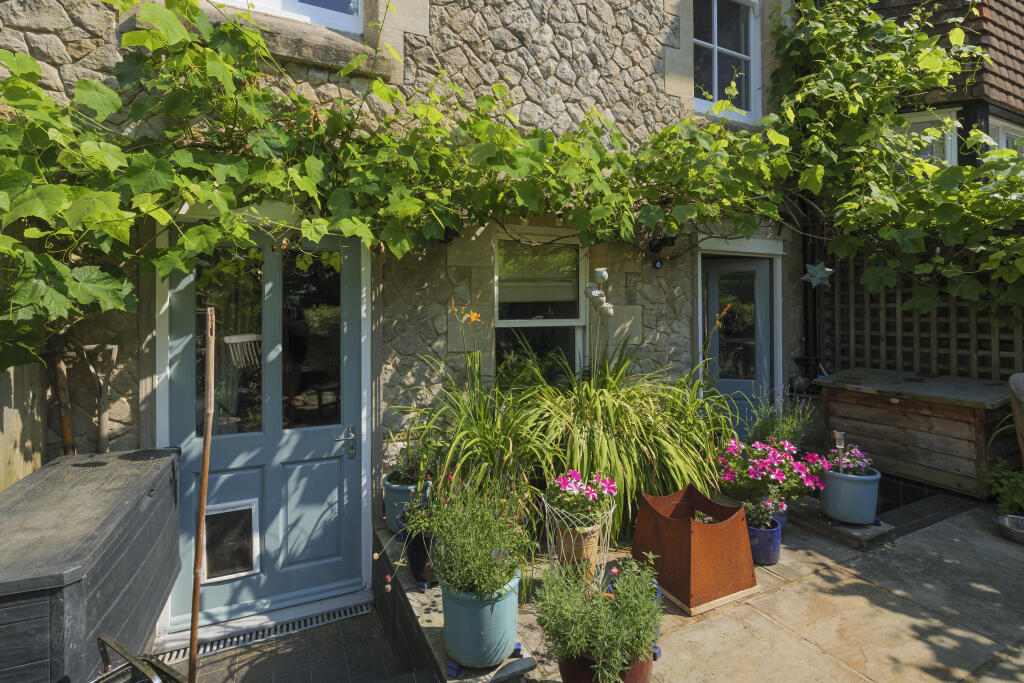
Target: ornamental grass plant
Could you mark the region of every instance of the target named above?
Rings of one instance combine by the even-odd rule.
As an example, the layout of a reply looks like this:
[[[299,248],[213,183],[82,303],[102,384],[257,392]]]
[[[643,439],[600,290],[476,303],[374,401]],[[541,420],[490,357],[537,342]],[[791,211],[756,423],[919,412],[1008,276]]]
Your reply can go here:
[[[537,367],[530,377],[534,385],[519,389],[526,398],[529,423],[540,432],[539,437],[552,451],[556,471],[601,472],[617,484],[619,499],[613,522],[613,534],[618,537],[629,528],[640,494],[667,495],[692,484],[707,495],[715,489],[717,474],[713,457],[733,435],[733,405],[730,399],[702,381],[696,368],[675,381],[664,372],[643,372],[629,354],[621,350],[597,363],[595,372],[583,376],[570,372],[557,384],[548,381]]]
[[[597,585],[575,565],[553,565],[546,570],[537,593],[537,619],[548,640],[550,653],[557,659],[588,658],[593,661],[592,668],[595,680],[606,683],[619,680],[620,673],[628,669],[635,660],[651,657],[662,615],[654,569],[649,565],[628,559],[621,562],[610,577],[609,585]]]

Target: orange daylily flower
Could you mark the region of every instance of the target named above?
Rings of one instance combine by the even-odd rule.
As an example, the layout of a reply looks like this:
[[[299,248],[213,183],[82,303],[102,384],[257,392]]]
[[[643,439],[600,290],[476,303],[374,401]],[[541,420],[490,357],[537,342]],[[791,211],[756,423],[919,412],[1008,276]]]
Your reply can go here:
[[[481,316],[475,311],[470,311],[468,318],[469,322],[478,322],[481,320]]]

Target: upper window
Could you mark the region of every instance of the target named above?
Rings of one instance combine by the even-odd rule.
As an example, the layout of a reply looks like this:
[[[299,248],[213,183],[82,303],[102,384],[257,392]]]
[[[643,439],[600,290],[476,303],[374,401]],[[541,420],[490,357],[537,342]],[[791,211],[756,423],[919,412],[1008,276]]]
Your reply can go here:
[[[695,108],[698,113],[705,113],[710,110],[715,100],[727,99],[726,89],[734,81],[738,92],[732,100],[734,105],[746,113],[738,119],[753,123],[759,116],[760,62],[758,50],[760,42],[757,0],[694,0],[694,64]]]
[[[571,369],[578,370],[582,363],[584,307],[581,302],[583,265],[580,247],[576,244],[556,243],[533,245],[502,238],[497,241],[497,314],[495,326],[496,359],[499,365],[506,361],[514,354],[522,352],[524,344],[544,362],[557,365],[556,356],[563,356]]]
[[[1024,127],[1010,123],[1006,121],[992,117],[990,120],[990,135],[1000,149],[1016,149],[1019,154],[1024,155]]]
[[[292,19],[339,30],[361,34],[363,30],[361,11],[361,0],[224,0],[227,4]]]
[[[904,114],[903,118],[907,121],[907,130],[911,135],[922,136],[930,129],[942,129],[950,119],[956,119],[958,111],[950,108],[950,110],[923,112]],[[951,165],[958,164],[957,138],[954,130],[946,130],[940,138],[934,140],[918,153],[919,157],[932,161],[936,161]]]

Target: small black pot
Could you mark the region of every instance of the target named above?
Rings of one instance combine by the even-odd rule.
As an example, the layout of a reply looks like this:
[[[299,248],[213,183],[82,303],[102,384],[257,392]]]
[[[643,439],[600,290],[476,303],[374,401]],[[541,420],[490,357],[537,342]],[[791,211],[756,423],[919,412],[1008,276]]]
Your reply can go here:
[[[400,517],[398,523],[399,527],[405,534],[405,551],[411,573],[416,580],[422,582],[433,583],[437,580],[429,560],[429,553],[433,540],[432,534],[424,533],[410,534],[403,513]]]

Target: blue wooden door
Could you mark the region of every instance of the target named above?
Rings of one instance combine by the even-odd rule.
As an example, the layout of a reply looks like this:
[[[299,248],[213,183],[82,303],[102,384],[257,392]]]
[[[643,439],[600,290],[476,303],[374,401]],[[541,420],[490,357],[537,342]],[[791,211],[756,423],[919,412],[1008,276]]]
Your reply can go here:
[[[705,285],[705,295],[709,341],[709,374],[720,390],[732,396],[735,401],[739,420],[736,428],[743,437],[752,408],[752,401],[769,391],[772,385],[772,336],[770,262],[763,258],[723,258],[705,257],[702,263]],[[729,307],[721,319],[721,327],[716,329],[716,317]]]
[[[272,245],[246,249],[222,248],[191,274],[172,282],[169,360],[170,368],[171,442],[182,447],[180,491],[182,570],[171,597],[171,631],[188,627],[205,393],[205,345],[203,313],[208,304],[216,308],[215,405],[200,624],[214,623],[353,592],[366,585],[361,574],[362,480],[359,431],[360,406],[360,246],[347,242],[330,251],[281,250]]]

